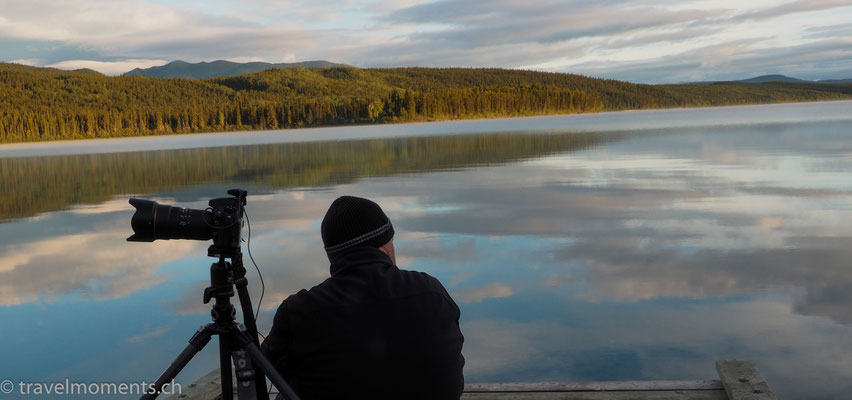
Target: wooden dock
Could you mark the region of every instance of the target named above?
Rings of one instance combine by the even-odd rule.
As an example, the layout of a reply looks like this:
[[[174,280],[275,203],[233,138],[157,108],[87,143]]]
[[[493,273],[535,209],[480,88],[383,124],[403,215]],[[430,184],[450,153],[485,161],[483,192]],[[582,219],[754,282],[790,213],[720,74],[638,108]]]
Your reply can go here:
[[[716,368],[719,376],[719,380],[675,381],[623,381],[601,382],[546,382],[524,383],[486,383],[466,384],[461,400],[657,400],[778,400],[752,361],[730,360],[721,360],[716,362]],[[181,395],[173,395],[168,399],[177,400],[213,400],[220,397],[220,378],[218,368],[182,390]],[[273,392],[271,399],[275,398],[277,393]]]

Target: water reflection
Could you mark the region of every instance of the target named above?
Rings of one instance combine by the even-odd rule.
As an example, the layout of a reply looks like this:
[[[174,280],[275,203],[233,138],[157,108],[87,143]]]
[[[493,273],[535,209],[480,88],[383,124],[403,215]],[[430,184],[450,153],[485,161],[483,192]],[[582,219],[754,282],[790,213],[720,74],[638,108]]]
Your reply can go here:
[[[753,358],[782,398],[836,398],[852,389],[852,270],[852,172],[852,142],[847,121],[571,135],[496,135],[260,146],[131,154],[0,160],[4,185],[21,188],[2,203],[6,222],[0,225],[0,304],[4,319],[21,321],[18,327],[0,326],[1,335],[11,338],[0,350],[32,366],[23,368],[24,377],[79,376],[81,368],[138,350],[146,354],[93,369],[117,378],[156,375],[210,310],[199,301],[207,280],[206,242],[125,243],[131,212],[126,193],[145,193],[156,200],[199,208],[234,184],[249,188],[252,253],[263,269],[266,287],[259,328],[267,331],[276,305],[289,294],[322,281],[329,273],[319,234],[319,221],[332,200],[343,193],[369,197],[380,203],[395,223],[399,264],[428,272],[443,281],[462,308],[467,381],[647,379],[706,379],[714,377],[713,361],[723,358]],[[58,312],[78,318],[94,310],[105,315],[67,337],[97,355],[75,362],[76,352],[59,346],[46,346],[61,362],[48,371],[15,346],[57,339],[37,327],[56,321]],[[216,355],[207,353],[184,376],[190,380],[212,369]],[[54,188],[36,182],[63,166]],[[252,298],[260,299],[260,283],[250,271]],[[108,343],[108,350],[94,346],[94,341]],[[76,195],[63,192],[77,186]],[[238,168],[222,168],[229,161]]]
[[[127,246],[123,240],[127,235],[127,218],[126,201],[114,200],[102,205],[76,209],[60,214],[49,214],[33,219],[21,220],[4,224],[0,242],[0,305],[16,305],[35,301],[54,302],[64,295],[74,294],[83,300],[97,300],[121,298],[143,288],[159,285],[167,280],[167,276],[156,273],[162,264],[185,258],[198,247],[196,243],[181,241],[170,241],[151,248]]]
[[[75,204],[104,202],[118,194],[163,192],[178,189],[186,197],[186,187],[232,182],[244,185],[277,188],[317,186],[349,183],[360,177],[382,175],[411,171],[429,171],[467,167],[473,165],[496,164],[558,152],[577,150],[623,137],[623,132],[599,135],[585,134],[536,136],[515,134],[475,136],[454,136],[333,142],[316,142],[121,153],[15,158],[0,158],[0,221],[31,216],[42,212],[60,210]],[[209,190],[199,194],[210,195]]]

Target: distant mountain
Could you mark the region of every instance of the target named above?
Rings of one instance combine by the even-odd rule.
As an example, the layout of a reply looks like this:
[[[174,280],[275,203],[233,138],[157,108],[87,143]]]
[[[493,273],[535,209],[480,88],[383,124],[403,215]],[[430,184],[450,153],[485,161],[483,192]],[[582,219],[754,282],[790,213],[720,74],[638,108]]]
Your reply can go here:
[[[690,82],[688,84],[710,84],[722,82],[753,83],[768,83],[772,82],[791,83],[848,83],[852,82],[852,78],[844,79],[830,79],[813,81],[800,79],[778,74],[774,74],[772,75],[764,75],[748,79],[731,81],[712,81]]]
[[[143,69],[137,68],[124,74],[128,76],[141,76],[161,78],[181,78],[198,79],[222,77],[261,72],[273,68],[291,68],[295,67],[318,68],[348,67],[348,65],[319,60],[294,63],[280,63],[276,64],[260,62],[239,63],[221,60],[211,62],[189,63],[178,60],[162,66],[152,67]]]
[[[774,82],[797,83],[802,83],[813,82],[811,81],[803,80],[786,76],[784,75],[774,74],[776,75],[765,75],[743,80],[736,81],[736,82],[749,83],[761,83]]]
[[[819,83],[848,83],[852,82],[852,78],[849,78],[845,79],[830,79],[816,81]]]

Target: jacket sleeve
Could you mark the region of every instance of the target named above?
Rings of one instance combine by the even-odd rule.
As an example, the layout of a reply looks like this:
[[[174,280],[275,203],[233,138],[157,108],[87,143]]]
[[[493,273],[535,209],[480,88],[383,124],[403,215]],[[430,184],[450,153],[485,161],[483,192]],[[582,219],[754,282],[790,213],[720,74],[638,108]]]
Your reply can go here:
[[[261,348],[264,354],[282,375],[286,376],[285,370],[287,366],[288,357],[287,357],[290,328],[288,318],[287,302],[285,301],[279,307],[273,321],[273,325],[269,334],[263,342]]]

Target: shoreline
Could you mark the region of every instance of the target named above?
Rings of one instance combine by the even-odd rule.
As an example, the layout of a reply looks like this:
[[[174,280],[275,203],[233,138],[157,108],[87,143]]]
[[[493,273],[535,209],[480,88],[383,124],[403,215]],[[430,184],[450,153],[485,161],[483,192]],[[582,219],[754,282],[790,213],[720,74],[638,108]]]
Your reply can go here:
[[[24,157],[189,149],[196,148],[329,141],[383,139],[428,136],[445,136],[478,133],[540,133],[544,134],[625,131],[667,128],[687,128],[707,126],[722,126],[736,124],[758,124],[852,119],[852,100],[835,100],[725,106],[622,110],[587,113],[539,115],[529,116],[373,124],[356,124],[320,127],[179,134],[12,143],[0,144],[0,159]],[[693,113],[690,122],[673,126],[665,119],[666,115]],[[530,121],[535,121],[536,128],[525,127]],[[733,121],[728,123],[723,119],[729,117]],[[788,112],[776,113],[788,107]]]

